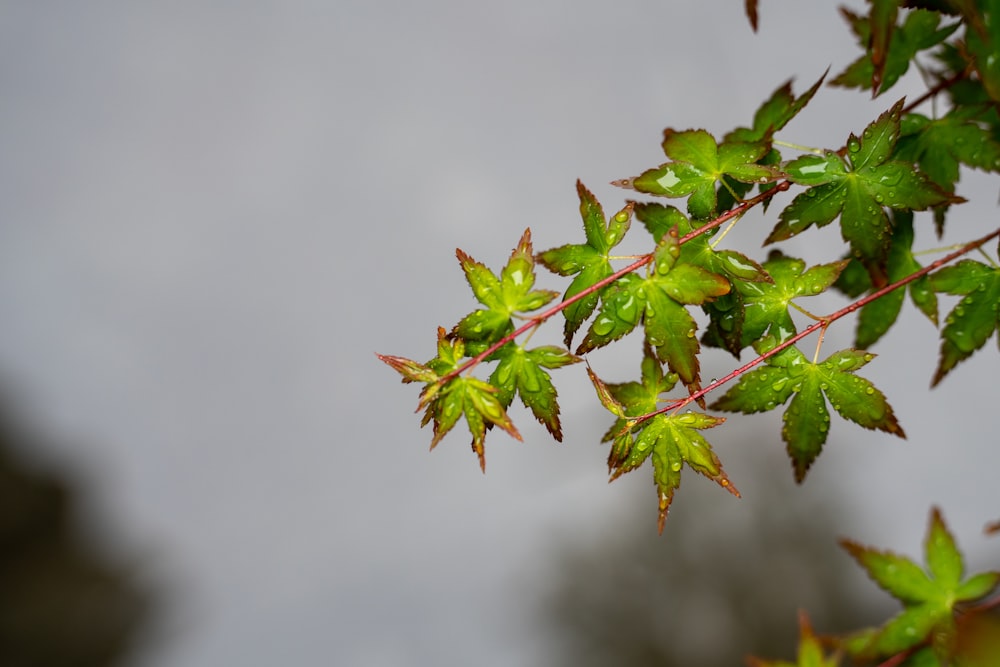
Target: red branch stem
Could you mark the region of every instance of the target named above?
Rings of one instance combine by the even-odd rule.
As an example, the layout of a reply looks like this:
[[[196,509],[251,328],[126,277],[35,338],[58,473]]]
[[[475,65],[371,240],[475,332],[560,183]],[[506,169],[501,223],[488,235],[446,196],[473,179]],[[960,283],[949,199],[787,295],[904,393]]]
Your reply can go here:
[[[460,374],[476,366],[497,350],[531,329],[536,327],[576,302],[612,283],[623,276],[638,270],[651,262],[653,254],[649,253],[636,261],[534,317],[524,324],[440,379],[438,383],[443,384]],[[742,203],[680,239],[677,243],[682,244],[743,214],[753,207],[768,200],[780,192],[790,189],[791,182],[786,180],[778,183],[774,187]]]
[[[921,269],[866,296],[823,318],[772,349],[687,397],[673,402],[655,411],[636,418],[631,422],[633,426],[665,412],[679,409],[701,398],[712,391],[738,377],[752,368],[818,330],[825,330],[830,324],[897,289],[927,274],[980,247],[992,239],[1000,236],[1000,227],[989,234],[967,244]]]

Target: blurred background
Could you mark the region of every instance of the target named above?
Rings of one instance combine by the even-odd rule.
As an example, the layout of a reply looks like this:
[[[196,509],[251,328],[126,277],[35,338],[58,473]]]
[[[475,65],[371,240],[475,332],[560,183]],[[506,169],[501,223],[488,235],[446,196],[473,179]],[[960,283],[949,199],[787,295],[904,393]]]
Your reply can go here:
[[[910,439],[904,441],[835,420],[827,446],[802,487],[796,487],[780,440],[778,415],[736,418],[711,434],[741,501],[689,471],[661,538],[656,535],[656,499],[647,468],[607,486],[602,435],[610,423],[578,366],[558,372],[565,440],[555,444],[523,409],[512,410],[526,442],[490,434],[485,477],[459,430],[428,455],[429,432],[418,429],[417,391],[376,360],[375,352],[428,359],[438,325],[449,327],[476,306],[453,255],[456,245],[497,270],[526,226],[539,250],[581,238],[574,183],[578,177],[614,212],[628,195],[605,184],[659,164],[662,128],[704,127],[718,136],[750,121],[758,105],[790,76],[801,93],[829,67],[836,74],[859,54],[832,2],[761,2],[761,33],[752,34],[740,3],[551,0],[507,3],[274,0],[128,3],[0,2],[0,582],[0,664],[214,667],[220,665],[736,665],[746,652],[791,658],[800,606],[822,632],[880,622],[894,607],[835,544],[840,535],[918,557],[930,506],[939,505],[973,568],[998,567],[1000,548],[981,529],[1000,515],[996,421],[998,358],[991,344],[930,392],[938,334],[909,304],[863,373],[886,393]],[[921,82],[914,73],[882,99],[826,87],[781,136],[786,140],[835,148]],[[951,211],[947,238],[935,240],[928,215],[917,215],[917,248],[931,248],[980,236],[996,226],[997,180],[967,173],[958,192],[972,201]],[[638,340],[589,359],[607,381],[625,381],[638,372]],[[782,246],[812,263],[837,260],[836,228]],[[775,221],[748,214],[728,245],[755,249]],[[703,377],[722,376],[734,359],[711,350],[703,361]],[[853,322],[844,322],[827,336],[828,352],[851,344]],[[638,225],[625,249],[647,249]],[[566,281],[543,274],[540,286],[564,290]]]

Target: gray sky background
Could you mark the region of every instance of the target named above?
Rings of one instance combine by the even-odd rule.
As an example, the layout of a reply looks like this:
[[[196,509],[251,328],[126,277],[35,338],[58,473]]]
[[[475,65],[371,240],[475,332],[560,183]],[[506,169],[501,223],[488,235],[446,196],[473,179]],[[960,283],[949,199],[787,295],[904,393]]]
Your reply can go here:
[[[659,164],[662,128],[704,127],[717,135],[750,122],[759,103],[790,76],[802,92],[831,65],[835,74],[857,56],[851,36],[830,2],[762,2],[761,33],[754,37],[737,2],[401,2],[220,1],[210,2],[0,2],[0,373],[26,416],[65,445],[31,455],[86,479],[93,530],[128,552],[144,576],[165,592],[166,617],[137,666],[544,664],[545,640],[531,619],[532,590],[547,566],[546,551],[561,536],[594,535],[639,495],[648,529],[655,530],[655,498],[646,469],[607,487],[600,437],[607,425],[580,368],[557,375],[567,432],[564,445],[554,444],[528,415],[515,411],[525,444],[491,433],[483,477],[462,433],[448,437],[432,455],[413,411],[418,393],[375,360],[374,351],[421,359],[432,357],[435,326],[450,326],[475,305],[453,255],[457,245],[496,270],[527,225],[539,250],[580,237],[574,181],[580,177],[613,212],[627,195],[605,184]],[[886,392],[910,438],[906,443],[835,420],[830,441],[799,494],[836,493],[855,511],[830,533],[842,534],[916,555],[930,504],[939,503],[974,566],[997,565],[997,545],[981,535],[982,524],[1000,515],[996,421],[998,363],[994,343],[928,392],[938,344],[934,330],[909,307],[863,374]],[[896,91],[871,103],[859,94],[826,87],[781,137],[836,148],[896,100]],[[953,211],[947,243],[973,238],[995,227],[997,180],[974,175],[959,191],[978,200]],[[763,417],[731,420],[714,438],[731,478],[740,486],[740,447],[750,422],[765,429],[781,480],[789,478],[775,422]],[[837,259],[832,229],[785,247],[815,262]],[[612,380],[635,373],[637,354],[594,354],[595,369]],[[698,486],[722,493],[689,472],[672,511],[697,511]],[[732,241],[762,239],[774,221],[749,215]],[[849,345],[852,323],[830,335],[826,350]],[[706,377],[733,367],[721,353],[708,362]],[[918,247],[939,246],[921,215]],[[735,516],[753,501],[753,488],[740,487],[747,498],[731,507]],[[545,273],[541,285],[562,290],[567,283]]]

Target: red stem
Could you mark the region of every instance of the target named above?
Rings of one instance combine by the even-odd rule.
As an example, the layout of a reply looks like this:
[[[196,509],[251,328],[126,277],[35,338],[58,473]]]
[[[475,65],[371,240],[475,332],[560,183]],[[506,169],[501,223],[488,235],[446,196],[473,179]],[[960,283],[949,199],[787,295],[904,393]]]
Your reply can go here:
[[[904,107],[901,113],[909,113],[929,99],[933,97],[962,80],[968,78],[969,70],[963,70],[946,79],[940,81],[926,92],[909,104]]]
[[[444,384],[456,376],[477,365],[494,352],[524,333],[542,323],[574,303],[599,290],[618,279],[647,265],[652,260],[652,252],[638,260],[536,316],[474,357],[440,379],[437,383]],[[783,181],[775,184],[775,187],[748,200],[681,238],[678,243],[682,244],[743,214],[751,208],[790,188],[791,181]]]
[[[994,238],[1000,236],[1000,227],[989,234],[965,245],[960,249],[941,258],[921,269],[856,301],[811,325],[774,348],[689,396],[669,404],[662,408],[634,419],[631,425],[633,426],[665,412],[681,408],[690,403],[699,399],[785,349],[819,329],[824,329],[837,320],[884,296],[890,292],[909,283],[974,250]]]

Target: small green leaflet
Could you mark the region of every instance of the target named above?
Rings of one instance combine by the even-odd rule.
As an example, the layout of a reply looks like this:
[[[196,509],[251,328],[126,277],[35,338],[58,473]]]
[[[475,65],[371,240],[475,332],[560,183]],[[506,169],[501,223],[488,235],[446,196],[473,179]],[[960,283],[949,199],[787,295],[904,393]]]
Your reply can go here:
[[[961,25],[957,23],[938,29],[941,17],[937,12],[920,9],[909,12],[901,25],[896,25],[897,7],[899,3],[895,0],[878,0],[872,3],[872,13],[870,18],[862,17],[842,7],[841,12],[857,36],[859,42],[865,53],[831,81],[831,85],[863,89],[871,88],[875,96],[889,90],[908,69],[911,61],[919,51],[931,48],[947,39]]]
[[[512,315],[537,310],[558,296],[557,292],[546,290],[532,290],[535,278],[530,230],[526,229],[498,278],[486,267],[459,249],[455,253],[477,300],[488,308],[474,311],[462,319],[455,327],[452,333],[466,341],[468,355],[473,356],[483,351],[513,330]]]
[[[853,255],[864,263],[874,277],[883,273],[891,236],[891,225],[883,207],[898,209],[921,210],[947,203],[958,203],[964,200],[942,190],[908,163],[889,159],[899,137],[902,100],[867,127],[860,138],[850,134],[845,151],[846,159],[835,153],[803,156],[786,164],[785,169],[790,181],[811,187],[799,195],[782,211],[778,223],[764,243],[786,240],[815,224],[821,228],[840,216],[842,237],[850,243]]]
[[[792,399],[783,415],[782,437],[793,465],[796,481],[803,481],[810,466],[818,456],[827,438],[830,422],[827,400],[842,417],[868,429],[877,429],[906,438],[883,394],[869,381],[853,373],[871,361],[874,355],[859,350],[844,350],[836,352],[820,363],[811,363],[796,347],[790,346],[767,360],[767,366],[746,373],[740,377],[739,382],[711,405],[711,409],[748,414],[772,410]],[[764,353],[775,346],[775,339],[768,337],[757,346],[758,353]]]
[[[528,350],[518,345],[511,343],[498,350],[499,362],[490,378],[490,384],[497,388],[497,396],[502,405],[509,408],[515,394],[519,395],[524,405],[530,409],[535,417],[552,435],[557,441],[562,441],[562,436],[556,390],[546,369],[553,369],[576,363],[582,359],[557,346],[544,346]]]
[[[839,650],[827,658],[822,643],[813,630],[805,612],[799,611],[800,637],[797,659],[794,663],[781,660],[764,660],[751,656],[747,658],[747,667],[838,667],[840,663],[840,654]]]
[[[930,283],[934,290],[963,297],[947,316],[941,335],[942,339],[939,363],[931,384],[936,385],[960,362],[966,359],[983,346],[1000,324],[1000,268],[990,266],[971,260],[963,260],[954,265],[945,267],[930,275]]]
[[[663,150],[672,161],[647,171],[635,178],[615,182],[624,187],[631,187],[643,193],[671,197],[688,197],[688,212],[695,219],[708,219],[716,214],[718,206],[716,183],[727,176],[742,183],[770,183],[782,177],[782,173],[774,167],[756,163],[770,152],[769,142],[724,142],[720,146],[711,134],[702,129],[678,132],[669,128],[664,131]]]
[[[594,196],[581,182],[577,181],[577,189],[580,200],[580,208],[587,244],[569,244],[548,250],[538,255],[538,261],[551,271],[563,276],[577,274],[564,295],[565,301],[611,275],[614,271],[609,259],[609,251],[622,241],[630,226],[632,210],[630,204],[606,221],[601,205]],[[571,345],[573,337],[582,324],[593,312],[599,301],[599,292],[594,292],[565,308],[564,342],[567,347]]]
[[[940,664],[951,664],[956,646],[956,605],[980,601],[995,591],[1000,583],[1000,572],[990,571],[964,578],[964,566],[961,554],[938,509],[933,508],[924,547],[927,570],[923,570],[912,560],[888,551],[881,551],[842,539],[841,544],[879,586],[903,604],[904,610],[879,628],[860,632],[846,639],[846,648],[853,656],[865,659],[877,659],[895,655],[928,643]]]
[[[511,421],[499,397],[500,390],[488,383],[470,376],[456,376],[442,384],[440,380],[460,367],[466,354],[464,341],[456,338],[449,338],[443,328],[438,328],[438,355],[424,365],[405,358],[386,355],[376,355],[383,361],[402,375],[404,383],[425,382],[418,409],[426,409],[420,426],[433,422],[433,438],[431,444],[432,450],[464,415],[473,438],[472,448],[479,458],[481,468],[485,473],[485,459],[484,442],[487,429],[494,424],[507,432],[513,437],[521,441],[521,435]]]
[[[717,250],[710,245],[711,232],[693,237],[681,246],[677,262],[684,264],[691,264],[702,268],[711,273],[722,275],[731,280],[740,280],[752,282],[773,282],[762,266],[742,253],[730,250]],[[676,228],[676,236],[683,237],[695,230],[688,218],[675,207],[654,203],[633,203],[636,218],[646,227],[657,243],[662,243],[666,235]]]
[[[724,277],[707,271],[698,266],[679,262],[680,248],[675,230],[663,237],[653,254],[650,270],[644,279],[634,273],[619,278],[603,292],[600,309],[576,353],[583,354],[606,345],[632,331],[641,321],[644,325],[645,337],[661,361],[666,361],[670,367],[693,392],[700,388],[699,344],[696,335],[697,324],[684,305],[698,305],[728,292],[731,284]]]
[[[615,425],[622,424],[623,431],[612,435],[612,450],[609,460],[612,481],[642,465],[647,459],[651,459],[659,502],[658,531],[662,532],[675,490],[679,487],[681,471],[684,464],[714,481],[739,498],[739,493],[726,476],[720,461],[700,431],[722,424],[726,419],[695,412],[687,412],[679,414],[659,414],[636,425],[624,418],[653,412],[659,393],[673,386],[676,378],[660,375],[659,364],[650,353],[648,349],[643,363],[643,383],[627,383],[619,385],[606,385],[591,371],[590,376],[600,399],[620,420]]]
[[[770,143],[774,134],[782,129],[808,104],[819,88],[826,76],[825,72],[816,83],[797,99],[792,92],[792,80],[788,81],[774,91],[769,99],[763,103],[754,116],[752,127],[748,128],[743,127],[735,129],[725,136],[723,144],[741,142],[750,143],[765,142]]]
[[[842,261],[813,266],[807,270],[804,260],[785,256],[773,250],[770,259],[761,266],[771,278],[771,282],[734,280],[734,299],[730,301],[719,300],[706,307],[711,319],[705,338],[706,344],[724,347],[738,357],[741,350],[768,333],[783,341],[797,332],[788,309],[794,298],[819,295],[834,283],[848,262]]]
[[[902,308],[906,289],[897,289],[863,306],[859,313],[855,341],[856,347],[865,349],[877,342],[895,322]],[[893,238],[887,261],[887,279],[891,284],[922,269],[913,254],[912,245],[914,237],[912,211],[893,211]],[[908,286],[912,302],[937,326],[938,317],[937,296],[931,287],[927,275],[910,282]],[[868,274],[859,262],[852,260],[838,279],[836,286],[853,298],[874,289]]]

